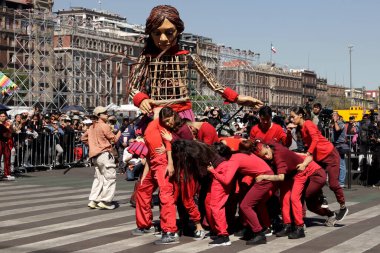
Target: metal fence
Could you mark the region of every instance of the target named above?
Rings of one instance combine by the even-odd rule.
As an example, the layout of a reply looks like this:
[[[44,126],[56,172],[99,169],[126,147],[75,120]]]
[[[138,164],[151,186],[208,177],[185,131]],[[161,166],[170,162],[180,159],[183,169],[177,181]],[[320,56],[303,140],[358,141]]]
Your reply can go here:
[[[13,138],[14,142],[14,146],[11,157],[11,163],[15,171],[28,172],[26,171],[41,168],[51,169],[59,167],[89,166],[88,155],[88,147],[80,141],[81,132],[66,133],[62,135],[58,133],[43,132],[39,132],[38,135],[34,134],[23,133],[15,134]]]

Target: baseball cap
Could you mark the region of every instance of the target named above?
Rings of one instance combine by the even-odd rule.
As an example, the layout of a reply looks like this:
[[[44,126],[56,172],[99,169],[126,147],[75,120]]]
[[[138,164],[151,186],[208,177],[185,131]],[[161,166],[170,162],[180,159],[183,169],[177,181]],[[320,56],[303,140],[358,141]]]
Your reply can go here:
[[[93,123],[92,120],[88,119],[86,119],[82,122],[85,124],[92,124]]]
[[[107,111],[107,108],[102,106],[99,106],[95,108],[93,112],[94,117],[95,116],[99,116],[99,114],[104,113]]]

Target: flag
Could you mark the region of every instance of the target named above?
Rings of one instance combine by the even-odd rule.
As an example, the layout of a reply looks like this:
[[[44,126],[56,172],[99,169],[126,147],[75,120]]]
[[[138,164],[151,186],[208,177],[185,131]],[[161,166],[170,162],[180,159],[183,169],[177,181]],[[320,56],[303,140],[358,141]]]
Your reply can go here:
[[[271,50],[273,53],[277,53],[277,51],[275,47],[273,46],[271,46]]]
[[[16,84],[12,81],[5,75],[0,70],[0,91],[3,96],[6,94],[10,94],[18,88]]]

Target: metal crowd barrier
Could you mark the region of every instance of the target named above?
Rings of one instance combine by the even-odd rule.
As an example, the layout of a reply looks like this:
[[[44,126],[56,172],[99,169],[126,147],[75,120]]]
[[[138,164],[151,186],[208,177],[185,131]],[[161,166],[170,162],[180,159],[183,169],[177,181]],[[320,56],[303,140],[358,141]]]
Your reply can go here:
[[[57,133],[43,132],[39,132],[37,137],[30,134],[23,133],[15,134],[14,137],[14,164],[13,164],[15,171],[26,172],[29,170],[40,168],[53,169],[59,167],[89,166],[89,162],[87,161],[88,153],[88,147],[80,141],[81,132],[65,133],[63,136]]]

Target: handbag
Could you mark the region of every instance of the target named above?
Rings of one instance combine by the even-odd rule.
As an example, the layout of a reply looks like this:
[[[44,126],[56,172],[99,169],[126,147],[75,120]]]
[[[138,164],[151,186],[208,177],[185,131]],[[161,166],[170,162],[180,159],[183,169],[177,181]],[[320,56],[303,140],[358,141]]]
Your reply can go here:
[[[136,155],[141,158],[145,158],[146,157],[148,153],[148,149],[144,142],[140,142],[137,141],[133,142],[132,142],[127,149],[129,153]]]
[[[344,155],[349,153],[350,151],[350,146],[346,143],[338,143],[340,144],[336,144],[336,148],[338,151],[340,155]]]

